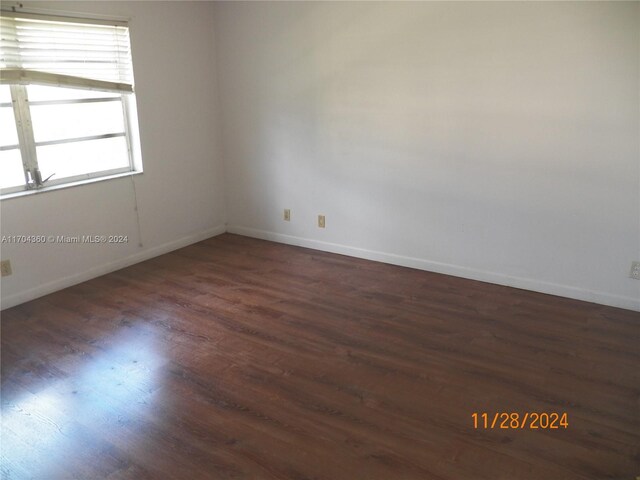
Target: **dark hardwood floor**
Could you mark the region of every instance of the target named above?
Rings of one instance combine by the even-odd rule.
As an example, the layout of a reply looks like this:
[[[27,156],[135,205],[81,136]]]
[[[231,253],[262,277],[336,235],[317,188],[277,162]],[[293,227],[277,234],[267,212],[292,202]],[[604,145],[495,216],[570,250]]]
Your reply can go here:
[[[564,480],[583,479],[633,479],[640,474],[640,313],[225,234],[2,312],[2,479],[346,479]],[[568,428],[474,429],[472,413],[488,413],[489,424],[497,412],[567,413]]]

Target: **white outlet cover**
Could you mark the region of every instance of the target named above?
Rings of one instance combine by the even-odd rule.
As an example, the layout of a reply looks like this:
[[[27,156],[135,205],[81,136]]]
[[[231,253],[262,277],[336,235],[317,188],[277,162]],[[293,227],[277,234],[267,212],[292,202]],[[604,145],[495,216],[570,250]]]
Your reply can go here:
[[[11,275],[12,275],[12,269],[11,264],[9,260],[2,260],[1,263],[1,267],[0,269],[2,278],[3,277]]]
[[[640,262],[635,261],[637,262],[632,262],[631,270],[629,276],[634,279],[640,280]]]

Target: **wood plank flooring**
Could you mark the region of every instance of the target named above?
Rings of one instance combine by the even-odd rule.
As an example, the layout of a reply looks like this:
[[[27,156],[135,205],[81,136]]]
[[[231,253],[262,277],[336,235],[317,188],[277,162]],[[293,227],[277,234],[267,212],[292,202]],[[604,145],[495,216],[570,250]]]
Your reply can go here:
[[[640,474],[640,313],[225,234],[2,312],[2,479],[249,479],[336,480],[383,479],[524,480],[633,479]],[[493,414],[501,412],[567,412],[568,429],[474,429],[473,412]]]

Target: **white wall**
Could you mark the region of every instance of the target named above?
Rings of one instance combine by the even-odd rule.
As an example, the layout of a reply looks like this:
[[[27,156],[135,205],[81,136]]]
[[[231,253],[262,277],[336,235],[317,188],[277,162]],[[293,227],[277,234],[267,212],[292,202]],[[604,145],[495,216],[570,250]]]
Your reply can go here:
[[[231,231],[640,310],[640,282],[627,278],[631,260],[640,260],[639,3],[460,2],[402,3],[157,2],[24,2],[27,7],[130,18],[144,173],[136,178],[143,247],[139,247],[131,179],[121,179],[0,202],[1,234],[122,234],[131,238],[127,245],[2,245],[0,255],[12,261],[14,273],[1,282],[1,303],[4,308],[223,231],[227,213]],[[327,229],[314,227],[317,213],[327,214]],[[222,121],[224,166],[219,153],[219,117]],[[292,208],[292,222],[282,222],[282,208]]]
[[[640,259],[639,3],[544,2],[256,3],[221,2],[214,8],[229,223],[230,231],[640,310],[640,282],[628,278],[631,261]],[[315,228],[316,214],[326,213],[327,229]],[[292,208],[292,222],[282,222],[282,208]]]
[[[139,247],[131,178],[112,180],[53,192],[6,200],[0,203],[1,234],[6,235],[86,235],[109,234],[128,235],[130,243],[122,245],[1,245],[1,257],[12,261],[13,275],[2,279],[2,308],[7,307],[224,231],[225,216],[223,170],[218,144],[218,113],[212,3],[201,2],[24,2],[25,7],[130,18],[130,27],[144,173],[135,177],[143,247]]]

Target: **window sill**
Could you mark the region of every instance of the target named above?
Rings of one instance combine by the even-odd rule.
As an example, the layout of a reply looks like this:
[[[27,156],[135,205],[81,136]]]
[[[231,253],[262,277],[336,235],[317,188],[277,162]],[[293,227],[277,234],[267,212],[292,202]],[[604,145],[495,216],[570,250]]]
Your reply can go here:
[[[55,185],[43,187],[38,189],[22,190],[20,191],[7,193],[0,195],[0,201],[22,197],[69,188],[86,185],[94,183],[139,175],[143,173],[143,171],[129,171],[105,176],[86,179]]]

